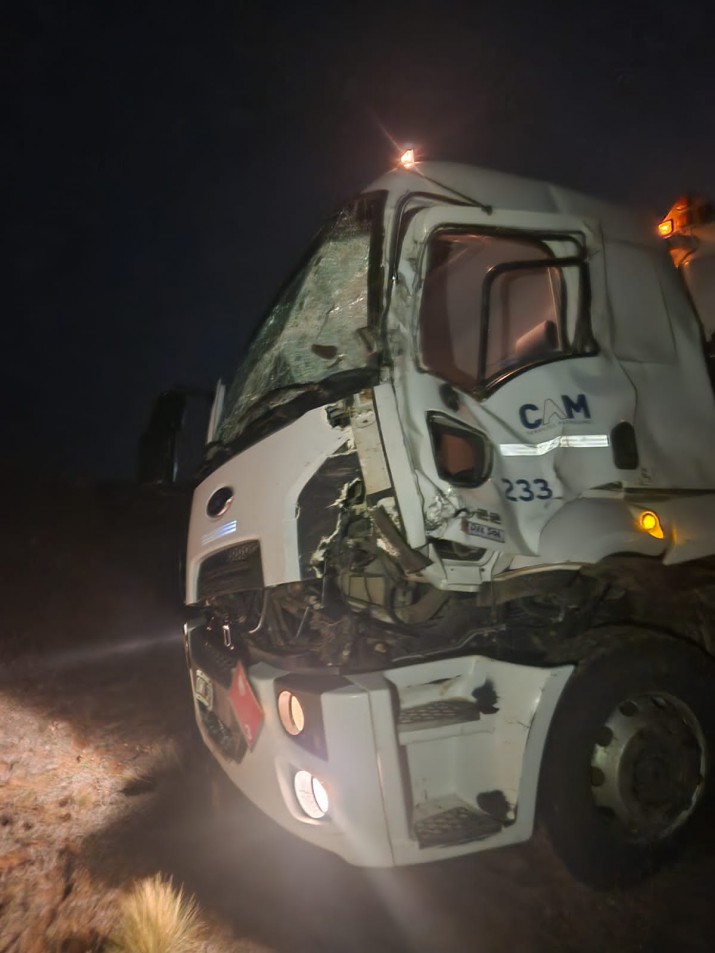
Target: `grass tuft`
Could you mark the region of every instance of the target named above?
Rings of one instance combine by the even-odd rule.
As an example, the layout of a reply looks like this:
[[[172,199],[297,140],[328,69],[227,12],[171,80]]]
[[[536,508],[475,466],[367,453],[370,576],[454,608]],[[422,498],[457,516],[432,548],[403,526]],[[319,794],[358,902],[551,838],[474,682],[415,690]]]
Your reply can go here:
[[[106,945],[107,953],[195,953],[201,941],[201,930],[198,905],[194,898],[186,898],[181,888],[175,889],[171,879],[166,880],[159,875],[138,882],[130,893],[121,900],[118,918]]]

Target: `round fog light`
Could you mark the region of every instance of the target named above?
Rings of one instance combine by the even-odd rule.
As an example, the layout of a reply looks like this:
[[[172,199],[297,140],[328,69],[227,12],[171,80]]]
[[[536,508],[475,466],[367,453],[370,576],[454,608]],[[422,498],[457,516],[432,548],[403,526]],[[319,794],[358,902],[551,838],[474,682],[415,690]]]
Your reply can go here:
[[[298,697],[289,691],[285,690],[280,693],[278,697],[278,707],[279,717],[282,725],[288,734],[295,736],[301,733],[305,726],[305,717],[303,708]]]
[[[296,797],[301,808],[311,819],[319,819],[327,815],[329,804],[328,796],[324,786],[320,780],[304,770],[296,771],[294,779],[294,788]]]

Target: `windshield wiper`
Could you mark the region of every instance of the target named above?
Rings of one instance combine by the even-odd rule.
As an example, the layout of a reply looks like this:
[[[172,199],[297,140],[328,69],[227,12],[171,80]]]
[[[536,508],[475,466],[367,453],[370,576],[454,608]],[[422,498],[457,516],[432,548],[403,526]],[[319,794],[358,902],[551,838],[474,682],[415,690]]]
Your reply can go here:
[[[200,474],[202,479],[229,458],[302,416],[304,413],[333,401],[348,397],[364,388],[376,385],[379,381],[379,372],[376,366],[338,372],[318,382],[286,385],[267,392],[245,411],[240,420],[240,433],[234,438],[227,441],[215,441],[207,446],[205,462]]]
[[[327,402],[349,396],[362,388],[378,381],[377,369],[371,368],[362,368],[338,372],[318,382],[310,382],[283,386],[268,392],[247,410],[241,421],[242,433],[237,440],[248,430],[254,428],[265,420],[282,421],[279,426],[296,419],[308,410],[322,405]],[[229,445],[233,445],[236,441],[231,441]],[[272,430],[279,429],[273,425]]]

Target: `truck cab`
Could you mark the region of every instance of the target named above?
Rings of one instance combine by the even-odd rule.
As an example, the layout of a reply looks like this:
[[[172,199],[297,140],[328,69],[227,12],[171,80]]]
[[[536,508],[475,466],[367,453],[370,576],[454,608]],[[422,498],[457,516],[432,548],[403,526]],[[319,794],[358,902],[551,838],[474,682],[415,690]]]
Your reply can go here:
[[[388,865],[430,861],[524,840],[531,835],[538,804],[547,797],[546,823],[572,869],[610,875],[627,855],[638,867],[686,827],[708,791],[711,727],[701,698],[642,672],[675,653],[671,668],[710,673],[713,634],[698,608],[710,595],[709,559],[715,550],[715,456],[710,451],[715,402],[697,307],[710,265],[703,256],[673,262],[652,219],[547,183],[450,163],[414,163],[414,157],[368,187],[327,224],[257,331],[233,383],[217,394],[200,481],[195,490],[188,541],[186,646],[199,731],[222,769],[239,789],[292,832],[357,864]],[[577,857],[559,827],[568,787],[578,787],[590,811]],[[556,780],[568,748],[574,709],[584,725],[572,781]],[[595,862],[607,839],[599,826],[608,815],[615,850]],[[609,703],[586,705],[591,680]],[[655,763],[679,781],[654,781]],[[618,714],[632,703],[637,716]]]

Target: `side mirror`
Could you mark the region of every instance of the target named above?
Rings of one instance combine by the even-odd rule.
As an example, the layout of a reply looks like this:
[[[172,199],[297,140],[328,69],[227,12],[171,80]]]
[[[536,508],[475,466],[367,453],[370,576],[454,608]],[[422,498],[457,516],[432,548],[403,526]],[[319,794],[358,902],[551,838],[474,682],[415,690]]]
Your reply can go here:
[[[176,480],[178,464],[178,439],[183,427],[187,397],[187,392],[175,390],[162,393],[155,402],[147,428],[141,435],[138,448],[137,471],[139,482],[147,484],[172,484]]]

